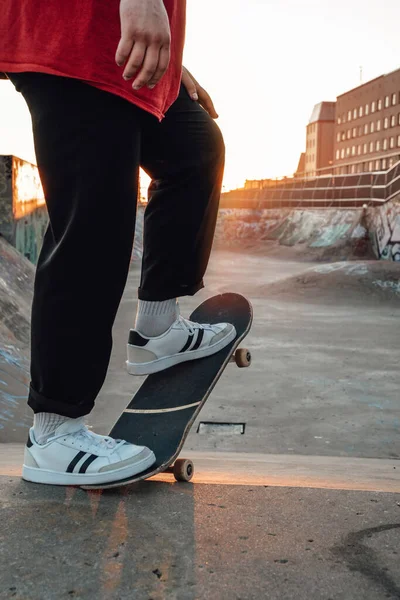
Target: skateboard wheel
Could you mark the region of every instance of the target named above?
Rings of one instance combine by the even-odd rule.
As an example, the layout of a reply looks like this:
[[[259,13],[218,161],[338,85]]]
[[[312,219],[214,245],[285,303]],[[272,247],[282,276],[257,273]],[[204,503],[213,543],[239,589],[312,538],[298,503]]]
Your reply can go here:
[[[245,348],[239,348],[235,353],[235,359],[236,365],[240,368],[245,368],[250,366],[251,364],[252,359],[251,354],[249,350]]]
[[[173,473],[176,481],[183,481],[188,482],[192,479],[194,472],[194,466],[192,461],[187,459],[179,459],[174,462]]]

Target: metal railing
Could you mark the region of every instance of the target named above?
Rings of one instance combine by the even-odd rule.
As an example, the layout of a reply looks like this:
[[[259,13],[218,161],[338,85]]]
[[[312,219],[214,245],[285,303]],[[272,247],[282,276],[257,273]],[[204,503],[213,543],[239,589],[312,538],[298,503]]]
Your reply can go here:
[[[319,175],[313,178],[297,178],[276,180],[276,184],[270,184],[262,189],[250,189],[236,190],[223,194],[221,198],[221,208],[249,208],[253,209],[276,208],[327,208],[331,207],[352,208],[380,205],[394,198],[400,191],[400,161],[387,171],[340,175],[328,174]]]

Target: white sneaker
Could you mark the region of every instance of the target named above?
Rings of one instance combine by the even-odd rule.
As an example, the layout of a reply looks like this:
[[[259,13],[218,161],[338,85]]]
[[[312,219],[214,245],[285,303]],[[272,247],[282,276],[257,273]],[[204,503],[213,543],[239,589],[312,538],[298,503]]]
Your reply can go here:
[[[31,427],[25,451],[22,478],[28,481],[56,485],[85,485],[109,483],[134,476],[152,466],[156,460],[153,452],[147,448],[93,433],[86,427],[83,418],[66,421],[60,425],[53,436],[43,445],[37,444]]]
[[[180,363],[209,356],[219,351],[229,344],[236,336],[236,329],[232,324],[222,323],[213,325],[205,324],[198,324],[187,320],[179,316],[172,326],[163,334],[157,337],[146,337],[135,330],[131,330],[127,349],[128,353],[127,368],[129,373],[133,375],[144,375],[158,372]]]

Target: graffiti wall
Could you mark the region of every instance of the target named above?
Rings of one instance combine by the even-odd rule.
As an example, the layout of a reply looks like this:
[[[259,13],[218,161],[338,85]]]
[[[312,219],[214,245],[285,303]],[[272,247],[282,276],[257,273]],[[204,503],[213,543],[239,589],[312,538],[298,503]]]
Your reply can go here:
[[[400,196],[375,209],[370,209],[368,218],[370,230],[374,245],[374,249],[376,256],[384,260],[392,260],[400,263]]]
[[[47,227],[48,217],[43,192],[37,167],[16,157],[4,157],[0,158],[0,234],[24,256],[36,265],[44,234]]]
[[[12,157],[8,156],[0,156],[0,234],[2,235],[10,242],[12,241],[13,223],[12,200]]]
[[[276,241],[285,246],[294,246],[300,244],[304,244],[311,248],[326,248],[337,245],[344,241],[362,239],[366,237],[367,231],[363,223],[363,209],[308,209],[302,210],[278,209],[255,211],[244,209],[221,209],[219,216],[216,235],[217,240],[229,245],[234,245],[241,240],[261,241],[266,240]]]

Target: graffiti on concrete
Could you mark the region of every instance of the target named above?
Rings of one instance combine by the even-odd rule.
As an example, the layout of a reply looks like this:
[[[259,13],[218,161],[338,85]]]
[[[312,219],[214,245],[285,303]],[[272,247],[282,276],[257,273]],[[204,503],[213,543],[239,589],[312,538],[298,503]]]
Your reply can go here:
[[[12,202],[12,158],[8,156],[0,156],[0,233],[10,241],[11,241],[13,225]]]
[[[390,289],[394,291],[399,294],[400,294],[400,280],[396,282],[397,281],[390,281],[392,280],[386,281],[380,280],[376,280],[372,283],[376,286],[381,288],[382,289]]]
[[[380,258],[386,260],[400,261],[400,198],[392,200],[372,211],[370,216],[372,233],[374,238],[374,247],[376,255]]]
[[[368,274],[368,267],[366,263],[360,263],[352,264],[346,261],[342,261],[331,264],[327,264],[315,267],[310,270],[322,274],[326,274],[338,271],[343,271],[347,275],[351,275],[362,276]]]
[[[312,209],[304,210],[298,209],[290,210],[286,209],[280,210],[276,209],[256,211],[249,209],[221,209],[219,215],[217,226],[216,238],[226,243],[235,243],[239,240],[277,240],[281,245],[290,246],[305,244],[311,248],[325,248],[339,244],[350,239],[354,242],[365,238],[368,230],[362,225],[363,209]]]
[[[15,221],[14,244],[17,250],[24,256],[34,264],[36,264],[38,259],[45,232],[47,228],[48,220],[48,214],[45,206],[39,206],[37,209]]]
[[[3,156],[0,159],[0,234],[22,254],[34,264],[36,264],[48,222],[48,216],[38,170],[36,166],[15,157]]]

